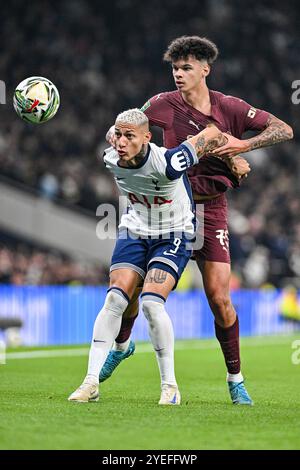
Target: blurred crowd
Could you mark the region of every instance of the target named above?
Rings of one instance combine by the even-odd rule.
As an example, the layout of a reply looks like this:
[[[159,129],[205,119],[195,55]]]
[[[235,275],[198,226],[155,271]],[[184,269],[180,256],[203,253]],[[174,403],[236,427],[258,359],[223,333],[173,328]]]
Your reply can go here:
[[[3,240],[3,234],[0,234],[0,284],[11,284],[19,286],[24,285],[49,285],[53,284],[58,285],[96,285],[108,283],[108,273],[106,268],[98,263],[86,262],[75,260],[57,251],[39,247],[33,245],[10,237]]]
[[[153,0],[149,3],[132,0],[117,0],[107,3],[79,0],[63,0],[54,7],[52,2],[30,2],[11,0],[1,9],[3,53],[0,58],[1,78],[6,80],[8,106],[1,106],[2,124],[0,130],[0,175],[34,190],[44,197],[88,210],[94,215],[96,208],[102,201],[116,203],[117,192],[112,178],[105,170],[100,157],[106,145],[104,135],[118,112],[129,107],[141,106],[148,98],[161,91],[175,89],[169,67],[161,62],[166,45],[174,38],[184,34],[196,34],[209,37],[219,46],[220,56],[213,68],[208,83],[210,88],[243,98],[254,106],[265,109],[286,121],[294,127],[295,137],[293,142],[255,151],[249,156],[252,172],[240,190],[232,192],[229,196],[231,212],[230,222],[231,248],[235,275],[244,287],[258,287],[267,283],[279,286],[286,282],[300,286],[300,210],[299,185],[300,167],[297,141],[300,135],[295,127],[300,107],[292,103],[292,82],[300,77],[299,28],[300,8],[296,2],[264,1],[255,3],[244,0],[190,0],[182,9],[182,0]],[[25,78],[33,75],[45,76],[55,83],[61,93],[61,109],[51,122],[37,127],[23,123],[16,115],[11,105],[14,87]],[[60,272],[81,268],[64,259],[54,260],[52,256],[33,252],[30,256],[33,265],[50,265],[51,277],[41,277],[38,282],[59,283]],[[0,262],[28,264],[29,258],[2,248]]]

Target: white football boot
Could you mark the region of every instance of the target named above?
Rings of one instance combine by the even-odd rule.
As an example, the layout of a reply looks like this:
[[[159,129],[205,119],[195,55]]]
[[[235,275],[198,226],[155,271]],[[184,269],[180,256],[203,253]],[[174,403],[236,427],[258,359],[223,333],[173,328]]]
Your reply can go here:
[[[82,403],[91,402],[95,401],[96,403],[99,399],[99,384],[98,384],[93,381],[88,377],[86,377],[80,387],[71,394],[68,399],[70,401],[78,402]]]
[[[158,404],[161,405],[180,405],[181,399],[180,393],[178,387],[173,385],[164,384],[162,387],[160,400]]]

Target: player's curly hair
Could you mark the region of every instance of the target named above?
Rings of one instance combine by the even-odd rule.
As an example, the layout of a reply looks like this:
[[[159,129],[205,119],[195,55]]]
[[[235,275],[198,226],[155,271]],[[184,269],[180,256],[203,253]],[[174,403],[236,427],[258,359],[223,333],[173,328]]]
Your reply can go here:
[[[164,61],[169,62],[175,62],[179,60],[186,60],[190,56],[194,56],[198,60],[206,60],[210,66],[217,58],[219,52],[217,46],[213,42],[208,39],[204,37],[194,36],[181,36],[172,41],[169,45],[163,57]]]

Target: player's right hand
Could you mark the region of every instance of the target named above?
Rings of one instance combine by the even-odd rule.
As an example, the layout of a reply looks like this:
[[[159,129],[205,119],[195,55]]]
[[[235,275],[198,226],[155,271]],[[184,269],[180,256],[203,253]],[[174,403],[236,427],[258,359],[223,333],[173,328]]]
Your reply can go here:
[[[106,140],[111,146],[115,148],[115,126],[113,126],[115,125],[111,126],[106,135]]]

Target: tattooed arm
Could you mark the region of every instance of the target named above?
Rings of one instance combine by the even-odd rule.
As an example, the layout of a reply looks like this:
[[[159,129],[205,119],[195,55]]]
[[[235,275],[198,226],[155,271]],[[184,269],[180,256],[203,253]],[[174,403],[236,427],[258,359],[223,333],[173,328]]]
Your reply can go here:
[[[215,125],[210,124],[206,128],[196,135],[188,138],[187,142],[191,144],[195,148],[198,158],[201,158],[204,154],[212,152],[212,150],[225,145],[228,139]]]
[[[220,156],[233,157],[241,153],[244,153],[259,148],[274,145],[274,144],[289,140],[293,138],[293,129],[287,124],[276,117],[270,114],[266,127],[262,132],[253,138],[241,140],[226,134],[228,138],[228,142],[224,145],[211,152],[215,155]]]
[[[187,140],[183,142],[180,146],[166,151],[164,155],[167,163],[165,173],[169,180],[174,180],[180,178],[186,171],[190,167],[198,163],[199,159],[205,154],[209,153],[218,146],[223,145],[227,142],[227,138],[215,125],[211,124],[194,136],[188,136]]]
[[[270,114],[269,118],[267,122],[266,127],[260,134],[252,138],[246,140],[249,146],[248,151],[259,148],[276,144],[285,141],[289,140],[293,138],[293,131],[291,127],[287,124],[276,117]]]

